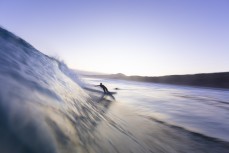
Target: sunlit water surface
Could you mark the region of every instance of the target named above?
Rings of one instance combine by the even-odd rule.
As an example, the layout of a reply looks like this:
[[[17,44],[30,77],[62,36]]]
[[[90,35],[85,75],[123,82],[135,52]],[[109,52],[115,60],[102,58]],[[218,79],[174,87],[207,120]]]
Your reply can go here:
[[[228,152],[229,132],[229,91],[225,90],[206,88],[202,88],[161,84],[127,81],[107,79],[89,78],[83,78],[93,89],[93,85],[99,84],[101,82],[107,86],[110,91],[117,91],[114,95],[116,99],[111,105],[106,114],[108,116],[112,119],[112,123],[106,123],[100,124],[99,135],[105,137],[104,143],[110,142],[116,149],[116,151],[125,152],[209,152]],[[114,129],[105,126],[115,125],[119,132],[114,132]],[[109,95],[105,97],[109,100]],[[118,91],[114,89],[118,87]]]
[[[167,85],[125,81],[84,78],[84,83],[74,71],[68,68],[66,64],[44,54],[40,52],[20,38],[5,30],[0,28],[0,142],[0,153],[103,153],[213,153],[228,153],[229,147],[229,91],[225,90],[212,89]],[[99,85],[100,81],[104,83],[110,91],[115,91],[114,88],[119,88],[113,96],[104,95],[100,88],[93,85]]]

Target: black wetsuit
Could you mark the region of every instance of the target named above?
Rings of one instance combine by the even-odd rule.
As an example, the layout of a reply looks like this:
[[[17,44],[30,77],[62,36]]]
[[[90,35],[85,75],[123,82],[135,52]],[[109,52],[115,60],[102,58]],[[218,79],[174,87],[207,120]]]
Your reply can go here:
[[[103,89],[104,93],[109,93],[108,89],[102,84],[98,85]]]

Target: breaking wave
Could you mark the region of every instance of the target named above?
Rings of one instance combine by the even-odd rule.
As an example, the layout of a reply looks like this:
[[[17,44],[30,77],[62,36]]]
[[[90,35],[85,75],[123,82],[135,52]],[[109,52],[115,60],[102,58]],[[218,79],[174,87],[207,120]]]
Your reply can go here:
[[[83,136],[91,128],[95,126],[95,121],[100,119],[100,117],[94,108],[90,97],[81,87],[82,83],[76,74],[69,69],[65,64],[40,52],[23,40],[3,28],[0,28],[0,114],[0,152],[14,153],[15,152],[29,152],[42,153],[68,152],[85,151],[81,146],[84,143]]]

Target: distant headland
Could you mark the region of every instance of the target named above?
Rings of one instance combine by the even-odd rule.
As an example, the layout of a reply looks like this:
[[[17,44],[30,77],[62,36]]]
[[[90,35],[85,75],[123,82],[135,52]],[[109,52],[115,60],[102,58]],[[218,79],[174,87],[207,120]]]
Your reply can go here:
[[[229,72],[221,72],[217,73],[202,73],[198,74],[178,75],[172,75],[155,77],[151,76],[126,76],[125,74],[119,73],[115,74],[97,75],[85,75],[83,76],[92,77],[103,78],[116,79],[125,80],[136,81],[147,82],[158,83],[162,83],[178,85],[184,85],[195,86],[206,87],[221,88],[225,88],[229,89]]]

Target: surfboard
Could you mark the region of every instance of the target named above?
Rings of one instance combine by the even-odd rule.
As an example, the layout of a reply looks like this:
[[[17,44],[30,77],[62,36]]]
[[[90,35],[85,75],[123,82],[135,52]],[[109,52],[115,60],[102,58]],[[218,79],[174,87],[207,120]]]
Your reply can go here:
[[[112,94],[110,95],[117,94],[117,92],[109,91],[109,93],[104,93],[103,91],[91,88],[85,87],[83,87],[84,89],[89,91],[94,92],[101,93],[102,94],[103,93],[107,95]]]
[[[108,91],[110,92],[105,94],[113,94],[111,95],[116,94],[118,93],[116,92],[112,92]]]
[[[104,93],[104,95],[108,95],[110,97],[115,100],[115,97],[112,95],[118,93],[116,92],[110,92],[108,93]]]

